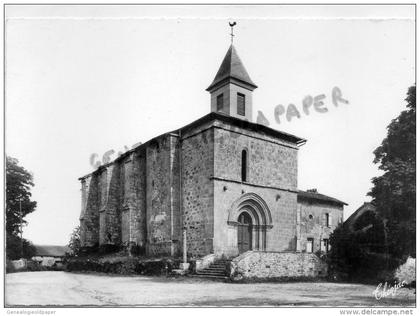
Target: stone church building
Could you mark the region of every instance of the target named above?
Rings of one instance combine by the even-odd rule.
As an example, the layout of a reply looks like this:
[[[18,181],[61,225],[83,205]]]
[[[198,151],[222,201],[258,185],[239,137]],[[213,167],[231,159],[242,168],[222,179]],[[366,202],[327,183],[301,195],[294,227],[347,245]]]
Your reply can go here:
[[[233,45],[228,50],[213,81],[207,89],[210,94],[210,113],[183,127],[156,137],[123,154],[113,161],[80,178],[82,189],[82,209],[80,219],[82,247],[94,247],[107,245],[122,246],[131,249],[135,246],[147,256],[180,256],[183,250],[183,229],[186,232],[188,258],[199,258],[209,254],[231,258],[249,250],[272,252],[305,252],[328,251],[328,236],[343,219],[343,207],[345,203],[312,190],[300,192],[297,181],[299,147],[305,143],[305,139],[252,122],[252,92],[258,87],[250,78]]]

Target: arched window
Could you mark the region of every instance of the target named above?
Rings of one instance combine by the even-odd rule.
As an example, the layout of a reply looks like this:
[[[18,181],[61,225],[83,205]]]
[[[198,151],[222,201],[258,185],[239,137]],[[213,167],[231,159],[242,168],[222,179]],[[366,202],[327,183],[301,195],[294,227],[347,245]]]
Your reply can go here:
[[[247,181],[247,169],[248,165],[247,156],[247,151],[245,150],[242,151],[241,168],[241,178],[243,182]]]

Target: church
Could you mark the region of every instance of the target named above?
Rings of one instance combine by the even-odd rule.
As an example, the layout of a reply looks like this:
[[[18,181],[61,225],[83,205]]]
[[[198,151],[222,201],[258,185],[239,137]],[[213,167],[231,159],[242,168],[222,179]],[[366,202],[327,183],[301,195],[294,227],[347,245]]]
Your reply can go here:
[[[82,246],[86,249],[95,249],[108,246],[128,249],[149,257],[168,256],[179,257],[185,250],[189,258],[201,258],[210,254],[221,257],[233,258],[248,251],[273,252],[311,253],[329,251],[328,238],[337,225],[343,221],[343,208],[346,203],[331,197],[318,193],[316,189],[302,191],[298,189],[298,151],[307,140],[253,122],[253,92],[257,87],[248,74],[235,48],[231,44],[213,81],[207,89],[210,95],[210,113],[183,127],[156,137],[121,155],[112,162],[101,166],[91,173],[81,177],[82,205],[80,220]],[[183,233],[187,237],[184,250]]]

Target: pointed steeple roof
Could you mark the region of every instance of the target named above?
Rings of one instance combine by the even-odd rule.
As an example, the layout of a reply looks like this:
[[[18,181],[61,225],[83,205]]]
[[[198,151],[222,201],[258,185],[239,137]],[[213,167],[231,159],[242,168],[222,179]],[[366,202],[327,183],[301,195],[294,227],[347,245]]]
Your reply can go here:
[[[218,71],[212,83],[206,90],[209,91],[215,87],[222,83],[232,81],[244,86],[250,90],[254,90],[257,86],[251,79],[248,74],[240,59],[234,46],[232,44],[228,50]]]

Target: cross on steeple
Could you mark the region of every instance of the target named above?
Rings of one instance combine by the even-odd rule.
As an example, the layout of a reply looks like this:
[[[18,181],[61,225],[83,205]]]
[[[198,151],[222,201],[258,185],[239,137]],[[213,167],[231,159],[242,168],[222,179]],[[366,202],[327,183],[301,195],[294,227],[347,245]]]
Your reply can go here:
[[[231,44],[233,44],[233,39],[234,35],[233,32],[233,28],[236,24],[236,22],[231,23],[230,21],[229,24],[231,28],[231,35],[230,33],[231,39]]]

